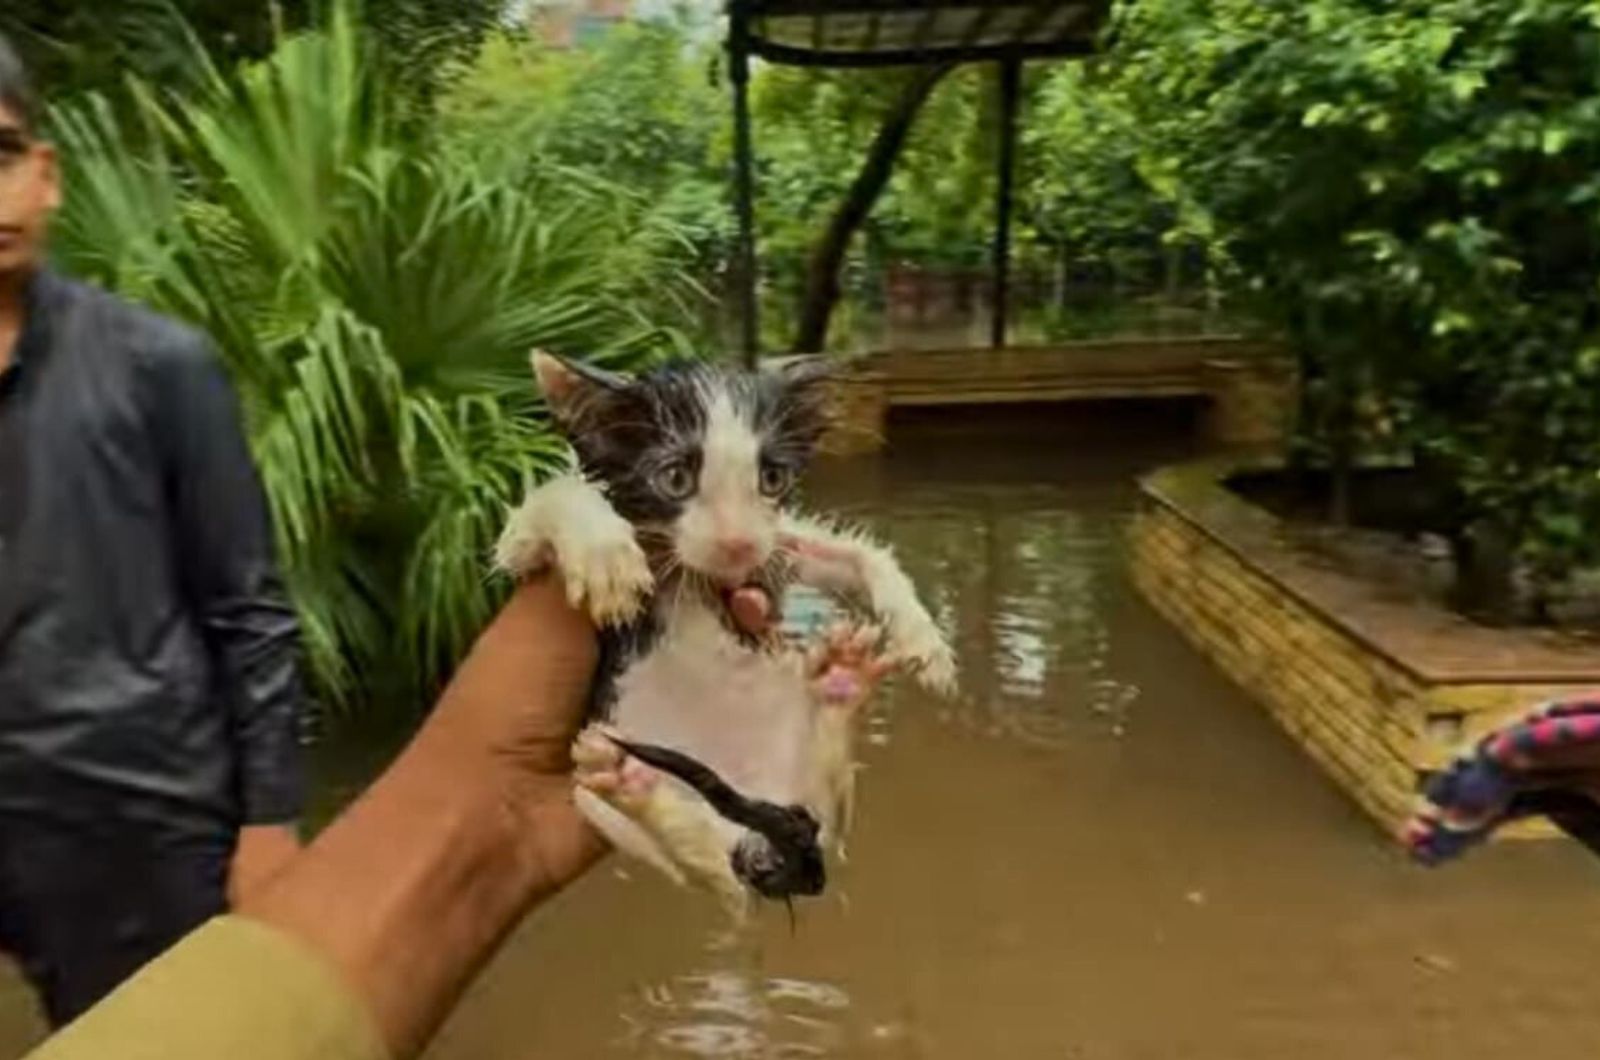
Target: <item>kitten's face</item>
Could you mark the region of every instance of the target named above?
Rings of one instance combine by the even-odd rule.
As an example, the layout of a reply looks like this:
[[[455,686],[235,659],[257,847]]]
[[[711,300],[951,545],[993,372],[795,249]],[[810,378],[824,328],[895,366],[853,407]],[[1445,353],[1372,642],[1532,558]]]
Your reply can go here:
[[[555,416],[573,444],[585,472],[608,485],[610,502],[641,531],[641,541],[658,559],[668,557],[726,589],[749,583],[775,556],[781,507],[798,481],[824,429],[823,374],[812,361],[755,372],[741,372],[699,362],[672,364],[635,378],[615,375],[536,353],[535,370]]]

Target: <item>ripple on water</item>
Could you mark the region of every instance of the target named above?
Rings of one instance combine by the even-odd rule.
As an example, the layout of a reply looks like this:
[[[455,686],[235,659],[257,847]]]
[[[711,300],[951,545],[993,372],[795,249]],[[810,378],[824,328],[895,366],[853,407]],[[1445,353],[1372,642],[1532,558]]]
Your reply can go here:
[[[626,1007],[622,1017],[627,1030],[619,1044],[625,1054],[646,1057],[773,1058],[826,1056],[834,1054],[843,1044],[846,1030],[842,1020],[852,1005],[848,993],[836,985],[788,977],[765,977],[728,968],[677,976],[669,982],[641,988],[634,1004]]]

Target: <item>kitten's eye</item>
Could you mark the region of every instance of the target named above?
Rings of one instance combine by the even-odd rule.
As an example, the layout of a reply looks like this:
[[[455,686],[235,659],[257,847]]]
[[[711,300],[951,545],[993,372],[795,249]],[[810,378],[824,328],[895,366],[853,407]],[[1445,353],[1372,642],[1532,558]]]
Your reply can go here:
[[[788,491],[793,481],[793,473],[788,467],[771,463],[764,463],[760,469],[759,487],[762,495],[769,498],[776,498]]]
[[[695,485],[694,476],[686,464],[680,461],[666,465],[655,472],[652,478],[652,485],[662,496],[671,501],[680,501],[688,498],[693,492]]]

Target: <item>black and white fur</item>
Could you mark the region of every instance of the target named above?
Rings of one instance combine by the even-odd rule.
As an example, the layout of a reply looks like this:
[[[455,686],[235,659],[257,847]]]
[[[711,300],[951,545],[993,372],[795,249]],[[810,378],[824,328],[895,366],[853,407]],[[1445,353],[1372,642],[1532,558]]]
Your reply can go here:
[[[889,551],[861,535],[791,511],[787,502],[826,425],[823,376],[813,361],[745,373],[699,362],[676,363],[633,378],[538,353],[533,363],[542,391],[578,457],[576,469],[533,490],[510,520],[497,549],[497,566],[518,576],[556,567],[575,606],[584,606],[602,630],[603,664],[593,726],[575,744],[579,807],[616,845],[676,878],[708,886],[741,911],[751,888],[772,894],[761,877],[771,846],[751,829],[764,813],[791,808],[802,829],[810,817],[819,844],[839,842],[853,787],[853,715],[820,693],[816,676],[833,660],[863,669],[877,629],[832,640],[811,653],[741,634],[728,616],[729,593],[760,585],[777,602],[788,584],[804,583],[858,601],[881,626],[884,654],[939,691],[954,687],[954,657]],[[745,813],[731,813],[706,784],[737,792]],[[692,772],[714,778],[696,785]]]

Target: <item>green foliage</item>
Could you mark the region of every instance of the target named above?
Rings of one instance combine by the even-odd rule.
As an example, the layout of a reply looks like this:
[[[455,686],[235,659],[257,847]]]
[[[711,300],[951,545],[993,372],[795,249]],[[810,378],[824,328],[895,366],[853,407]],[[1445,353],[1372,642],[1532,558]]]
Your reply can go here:
[[[1308,426],[1312,442],[1337,440],[1358,392],[1380,408],[1385,437],[1363,427],[1362,443],[1408,452],[1443,476],[1454,501],[1456,527],[1493,526],[1548,578],[1600,557],[1600,538],[1581,531],[1600,516],[1600,360],[1595,329],[1600,320],[1600,30],[1595,6],[1585,0],[1437,0],[1274,2],[1247,0],[1140,0],[1123,8],[1109,89],[1128,105],[1139,146],[1138,170],[1172,205],[1188,228],[1227,253],[1265,316],[1277,322],[1302,347],[1321,412]]]
[[[590,47],[552,50],[508,33],[490,39],[474,66],[442,100],[442,126],[448,144],[512,171],[536,162],[563,167],[576,176],[621,183],[653,201],[655,214],[683,231],[695,247],[698,275],[714,289],[727,277],[735,232],[731,195],[731,110],[715,44],[700,43],[678,23],[659,22],[619,26]],[[829,216],[843,200],[879,124],[905,84],[905,72],[824,72],[762,66],[753,90],[761,264],[773,301],[766,316],[775,345],[790,341],[790,309],[800,293],[805,263]],[[895,255],[942,266],[980,264],[987,256],[992,216],[971,203],[993,199],[992,73],[974,68],[948,80],[929,102],[851,265],[852,287],[860,294],[866,269]]]
[[[654,200],[656,212],[683,229],[696,247],[699,277],[715,290],[726,277],[735,229],[730,197],[731,117],[729,94],[715,45],[671,22],[624,25],[584,48],[548,49],[512,33],[492,36],[471,70],[442,98],[443,128],[449,144],[514,171],[532,159],[627,185]],[[785,344],[792,338],[792,316],[812,248],[862,165],[869,144],[912,71],[824,71],[758,66],[752,95],[758,183],[758,233],[770,343]],[[845,288],[854,298],[842,317],[876,300],[883,266],[896,259],[933,269],[986,270],[993,236],[997,100],[995,71],[972,65],[945,78],[923,109],[898,165],[846,265]],[[1129,259],[1128,271],[1155,272],[1162,253],[1160,222],[1172,212],[1161,197],[1126,174],[1134,144],[1109,123],[1100,122],[1094,143],[1084,142],[1055,99],[1079,97],[1054,90],[1042,71],[1026,81],[1023,128],[1060,124],[1059,133],[1031,138],[1024,147],[1017,244],[1024,269],[1036,244],[1047,244],[1052,258],[1065,242],[1083,262]],[[1114,181],[1070,178],[1105,145],[1114,146],[1123,168]],[[1120,229],[1103,223],[1107,215],[1131,215]]]
[[[854,71],[820,71],[789,68],[764,69],[752,89],[752,126],[758,165],[758,233],[763,270],[790,300],[799,296],[807,255],[831,214],[842,201],[861,164],[880,118],[903,87],[904,75],[870,76]],[[876,226],[868,221],[869,241]]]
[[[993,211],[997,183],[998,117],[997,80],[993,69],[971,66],[957,69],[935,91],[919,117],[891,184],[876,212],[879,237],[889,254],[932,267],[983,268],[988,263],[995,222]]]
[[[760,171],[762,253],[785,285],[796,283],[811,245],[853,181],[878,127],[916,71],[823,71],[789,68],[764,69],[754,91],[753,116]],[[992,231],[993,215],[972,205],[994,201],[992,72],[970,66],[946,78],[934,91],[917,120],[889,186],[864,229],[866,249],[874,258],[906,257],[928,265],[968,266],[984,259]]]
[[[369,53],[383,69],[384,82],[392,96],[389,107],[405,122],[425,126],[430,123],[439,97],[469,70],[479,50],[499,24],[507,0],[344,0],[354,4],[369,40]],[[292,0],[312,14],[342,0]]]
[[[272,46],[273,12],[269,3],[232,0],[121,0],[111,3],[67,2],[60,0],[9,0],[0,10],[0,31],[15,39],[32,66],[42,89],[53,96],[66,96],[86,89],[116,86],[130,72],[156,83],[168,85],[187,80],[193,72],[194,42],[198,40],[223,61],[262,54]]]
[[[268,5],[200,0],[128,0],[112,7],[13,0],[0,25],[27,30],[54,85],[119,85],[126,71],[144,75],[129,90],[65,107],[56,118],[74,172],[62,248],[76,267],[206,325],[222,343],[242,384],[325,683],[346,692],[380,671],[428,675],[484,613],[488,591],[473,576],[495,510],[549,451],[522,384],[521,351],[534,341],[632,354],[670,339],[655,323],[705,326],[701,289],[725,280],[732,246],[729,104],[715,48],[676,23],[624,26],[590,47],[556,52],[493,27],[498,0],[369,0],[326,32],[277,41]],[[1414,461],[1434,479],[1447,531],[1510,540],[1529,569],[1548,581],[1600,558],[1600,378],[1600,20],[1592,0],[1127,0],[1118,11],[1103,58],[1036,68],[1024,85],[1017,272],[1049,267],[1070,317],[1085,328],[1094,311],[1068,297],[1074,283],[1139,294],[1205,285],[1209,312],[1224,294],[1288,337],[1301,353],[1308,395],[1298,448],[1307,460],[1336,463],[1359,454]],[[785,341],[808,255],[910,73],[759,68],[754,93],[761,253],[773,342]],[[995,72],[975,66],[950,75],[932,95],[846,269],[847,317],[877,299],[876,275],[894,260],[953,271],[985,266],[994,220]],[[306,20],[311,0],[287,0],[281,20],[291,30]],[[270,53],[268,62],[233,73],[235,57]],[[404,665],[393,664],[391,630],[402,630]]]
[[[512,173],[533,165],[562,167],[576,176],[623,185],[654,204],[654,213],[682,229],[712,269],[725,258],[733,236],[733,216],[727,200],[727,160],[719,139],[727,122],[728,99],[710,77],[711,52],[694,44],[675,23],[634,23],[616,27],[592,47],[553,51],[507,33],[490,38],[473,67],[442,101],[442,132],[451,147]]]
[[[91,90],[117,90],[128,73],[169,88],[187,84],[203,72],[202,53],[224,66],[269,53],[281,31],[303,29],[335,4],[330,0],[9,0],[0,9],[0,31],[16,38],[32,64],[43,89],[56,99]],[[437,89],[468,63],[505,8],[502,0],[365,0],[351,8],[372,40],[369,52],[392,69],[387,88],[398,97],[390,103],[391,110],[424,113]]]
[[[1151,277],[1162,271],[1164,246],[1190,250],[1196,241],[1181,229],[1171,203],[1151,186],[1140,169],[1143,139],[1134,112],[1120,85],[1084,64],[1071,64],[1053,71],[1042,87],[1024,132],[1028,216],[1035,240],[1063,249],[1071,266],[1123,277]]]
[[[335,14],[326,29],[285,39],[263,63],[225,72],[204,65],[203,88],[181,96],[136,83],[126,122],[99,96],[58,109],[53,121],[69,167],[69,205],[60,220],[58,251],[67,267],[200,325],[217,339],[239,389],[320,688],[337,706],[409,702],[448,666],[491,612],[500,590],[486,577],[489,547],[506,508],[561,455],[535,401],[525,357],[534,345],[629,360],[676,341],[660,324],[690,292],[680,268],[684,242],[637,197],[618,187],[533,165],[512,176],[459,151],[447,154],[391,112],[387,69],[371,63],[347,14]]]

